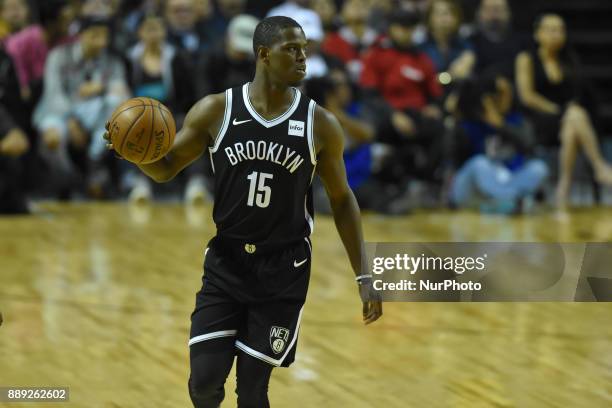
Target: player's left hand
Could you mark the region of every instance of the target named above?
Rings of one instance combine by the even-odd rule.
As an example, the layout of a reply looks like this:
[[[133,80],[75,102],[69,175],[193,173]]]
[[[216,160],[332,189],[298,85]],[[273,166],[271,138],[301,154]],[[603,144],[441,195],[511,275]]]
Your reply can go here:
[[[105,130],[106,130],[103,135],[104,140],[105,138],[106,144],[106,148],[109,150],[114,152],[116,158],[119,159],[124,159],[117,152],[114,148],[114,146],[110,137],[110,123],[107,121],[105,125]]]
[[[371,281],[369,282],[362,282],[359,286],[359,292],[363,305],[362,310],[363,320],[366,325],[375,321],[381,317],[383,313],[381,294],[374,290]]]

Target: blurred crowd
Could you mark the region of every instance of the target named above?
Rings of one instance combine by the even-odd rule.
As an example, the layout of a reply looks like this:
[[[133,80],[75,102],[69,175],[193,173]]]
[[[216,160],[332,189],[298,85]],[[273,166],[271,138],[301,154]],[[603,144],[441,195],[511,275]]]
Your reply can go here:
[[[513,16],[507,0],[297,0],[291,1],[199,0],[0,0],[0,213],[28,213],[28,198],[75,199],[112,199],[124,197],[140,203],[177,192],[189,203],[199,203],[212,197],[210,164],[204,156],[166,186],[154,186],[135,166],[106,150],[103,137],[105,123],[116,106],[132,96],[157,98],[171,109],[179,127],[187,111],[200,97],[251,81],[254,72],[252,36],[259,19],[272,15],[287,15],[301,24],[308,41],[307,76],[301,90],[337,116],[345,132],[345,162],[350,185],[362,208],[388,214],[403,214],[412,208],[418,195],[420,204],[511,214],[525,211],[534,201],[550,198],[560,209],[568,205],[576,154],[581,151],[589,162],[594,182],[612,185],[612,169],[604,157],[590,113],[591,98],[582,79],[577,58],[568,45],[565,19],[551,11],[533,17],[533,31],[519,32],[513,28]],[[324,212],[327,206],[319,184],[315,185],[317,207]]]

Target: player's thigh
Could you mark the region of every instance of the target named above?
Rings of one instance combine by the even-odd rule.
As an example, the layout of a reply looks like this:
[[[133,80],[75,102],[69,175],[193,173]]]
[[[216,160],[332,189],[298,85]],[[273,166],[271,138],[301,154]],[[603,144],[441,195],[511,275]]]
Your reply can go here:
[[[215,339],[224,338],[235,338],[239,328],[243,325],[245,314],[245,309],[243,305],[238,302],[228,293],[224,290],[216,286],[204,276],[202,289],[196,295],[196,305],[191,317],[191,324],[189,346],[199,343]]]

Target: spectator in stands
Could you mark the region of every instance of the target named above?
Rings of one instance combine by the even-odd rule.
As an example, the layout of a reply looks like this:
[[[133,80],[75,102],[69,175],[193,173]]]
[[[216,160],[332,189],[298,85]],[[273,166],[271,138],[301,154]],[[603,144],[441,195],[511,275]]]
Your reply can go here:
[[[231,20],[238,15],[246,13],[246,0],[218,0],[216,9],[215,9],[213,14],[202,23],[206,30],[210,44],[216,44],[224,38]]]
[[[29,212],[25,196],[25,188],[23,178],[23,161],[19,159],[28,151],[30,145],[27,137],[23,132],[15,123],[8,112],[0,105],[0,214],[24,214]]]
[[[193,74],[189,59],[172,45],[166,42],[166,31],[163,19],[155,14],[147,14],[141,22],[138,32],[140,41],[128,51],[127,55],[130,66],[130,85],[134,96],[149,97],[160,101],[170,108],[179,127],[186,112],[194,102],[195,98],[193,84],[185,79],[192,78]]]
[[[462,11],[459,3],[455,0],[433,0],[430,4],[426,14],[427,34],[425,42],[419,46],[433,61],[436,71],[441,74],[440,79],[443,83],[448,84],[452,81],[464,79],[470,75],[475,62],[475,56],[470,42],[460,37],[459,30],[462,20]],[[441,73],[449,73],[445,76]]]
[[[188,57],[174,46],[166,42],[166,30],[163,18],[156,14],[146,14],[141,21],[138,30],[139,42],[127,52],[129,67],[129,82],[134,97],[149,97],[160,101],[170,108],[176,122],[177,128],[181,127],[185,115],[195,100],[194,83],[188,79],[193,78],[193,68]],[[152,199],[152,188],[149,180],[134,166],[126,161],[119,162],[121,172],[120,191],[129,191],[128,198],[131,202],[143,203]]]
[[[181,50],[188,52],[191,56],[194,63],[197,59],[198,53],[207,47],[207,40],[205,32],[205,27],[198,23],[195,4],[195,0],[167,0],[165,10],[168,33],[168,42]]]
[[[370,104],[374,104],[381,96],[385,104],[379,104],[377,120],[383,120],[387,125],[379,125],[387,130],[379,132],[384,137],[383,142],[391,144],[402,150],[405,155],[403,162],[405,166],[414,166],[410,171],[423,177],[432,176],[442,153],[441,146],[444,129],[442,123],[442,113],[439,107],[441,101],[442,91],[431,59],[424,53],[416,48],[412,42],[412,35],[419,20],[418,14],[407,11],[398,11],[391,16],[387,37],[379,41],[366,52],[363,58],[363,68],[360,83]]]
[[[63,184],[57,186],[67,195],[72,185],[68,184],[70,174],[89,175],[88,186],[91,193],[99,195],[109,175],[101,166],[106,152],[103,136],[106,121],[115,108],[129,96],[124,67],[121,60],[107,52],[109,32],[109,21],[105,19],[88,18],[81,21],[78,42],[58,47],[52,51],[46,64],[43,96],[35,111],[33,120],[42,137],[41,153]]]
[[[214,13],[214,8],[211,0],[195,0],[195,12],[197,21],[205,21],[212,17]]]
[[[366,0],[368,4],[369,15],[368,20],[368,26],[372,27],[376,32],[381,33],[387,32],[389,19],[392,13],[396,11],[395,2],[392,0]]]
[[[252,62],[254,58],[252,40],[255,27],[259,21],[254,17],[245,14],[234,17],[230,23],[225,38],[203,54],[199,61],[196,73],[197,97],[201,98],[211,93],[219,93],[228,88],[240,85],[251,80],[253,73],[253,66]]]
[[[296,14],[304,13],[309,15],[316,14],[313,10],[309,8],[310,0],[286,0],[286,1],[277,6],[270,9],[265,17],[276,16],[280,15],[295,18]],[[308,16],[311,18],[320,20],[319,15],[315,16]]]
[[[28,23],[30,12],[27,0],[0,0],[0,39],[4,38],[26,27]]]
[[[508,4],[507,0],[481,0],[479,8],[477,12],[476,31],[470,39],[473,46],[476,57],[475,73],[481,73],[493,66],[497,69],[502,69],[505,76],[512,78],[514,77],[514,60],[519,51],[522,49],[521,39],[512,29],[511,11]]]
[[[117,30],[113,34],[114,45],[117,50],[124,50],[134,45],[138,40],[138,30],[140,23],[147,14],[160,14],[164,12],[162,5],[163,0],[129,0],[127,1],[122,1],[119,5],[117,13],[115,17]]]
[[[345,132],[344,159],[349,185],[354,192],[361,208],[374,210],[379,212],[396,214],[408,211],[405,199],[400,201],[399,197],[403,191],[395,184],[386,182],[378,177],[378,172],[385,164],[391,153],[389,147],[376,142],[376,129],[373,125],[364,106],[354,99],[348,77],[344,71],[337,69],[333,69],[328,76],[314,78],[307,81],[305,89],[306,93],[336,116]],[[321,185],[315,187],[315,202],[318,211],[329,212],[329,206]]]
[[[534,50],[522,52],[516,59],[516,81],[521,102],[535,125],[541,144],[548,145],[560,143],[560,174],[557,186],[557,205],[562,209],[567,205],[572,173],[578,149],[584,152],[593,167],[596,180],[601,183],[612,184],[612,168],[604,159],[599,148],[596,134],[588,112],[583,106],[581,85],[576,63],[566,47],[566,32],[564,20],[557,14],[545,14],[538,18],[535,25],[535,38],[537,46]]]
[[[212,93],[219,93],[228,88],[239,86],[251,80],[253,73],[253,62],[254,57],[253,44],[253,36],[258,19],[245,13],[234,17],[229,24],[225,38],[203,54],[198,64],[196,81],[197,95],[200,98]],[[212,187],[212,179],[207,177],[212,175],[208,158],[203,156],[186,169],[187,181],[184,197],[186,204],[199,204],[207,197],[207,185]]]
[[[18,127],[25,129],[29,126],[30,118],[27,111],[24,107],[21,97],[19,84],[16,70],[13,62],[9,55],[1,48],[0,49],[0,74],[0,106],[7,110],[9,115]]]
[[[6,112],[6,116],[9,117],[13,127],[21,129],[27,136],[29,147],[28,151],[19,158],[19,165],[21,169],[19,184],[21,189],[32,191],[39,184],[38,169],[39,161],[36,154],[37,142],[37,137],[31,126],[31,121],[30,110],[26,107],[21,98],[20,89],[16,71],[12,60],[8,54],[0,48],[0,86],[0,105]]]
[[[332,0],[314,0],[310,2],[311,9],[319,15],[325,34],[331,33],[337,31],[337,10],[336,3]]]
[[[412,33],[419,20],[418,15],[405,11],[399,11],[392,16],[387,37],[378,42],[367,51],[363,58],[364,66],[360,83],[364,88],[377,91],[395,110],[411,110],[436,119],[440,119],[440,112],[435,104],[442,93],[432,61],[427,55],[417,49],[412,42]]]
[[[5,48],[14,61],[18,76],[23,98],[37,101],[42,89],[42,80],[48,53],[53,47],[71,41],[67,36],[68,25],[73,21],[77,14],[77,6],[75,2],[70,0],[47,0],[39,3],[39,21],[8,37],[5,41]]]
[[[344,63],[353,81],[357,82],[361,74],[362,66],[361,55],[363,51],[373,45],[379,34],[367,25],[367,19],[369,14],[369,10],[365,0],[347,0],[343,6],[341,15],[343,24],[337,32],[330,33],[325,39],[321,47],[322,52],[335,57]]]
[[[455,153],[463,164],[455,176],[451,187],[450,196],[451,204],[458,207],[475,207],[487,212],[512,213],[520,211],[523,200],[532,197],[543,183],[548,173],[548,169],[542,160],[533,158],[534,136],[532,126],[514,109],[512,83],[502,75],[495,73],[485,75],[483,79],[468,79],[459,86],[456,116],[457,124],[455,135]]]
[[[104,18],[110,18],[116,13],[117,1],[113,0],[84,0],[82,4],[81,11],[81,15],[93,17]]]
[[[324,32],[320,17],[311,9],[305,7],[309,2],[304,0],[296,1],[290,0],[270,10],[267,16],[272,16],[281,15],[293,18],[302,28],[308,43],[306,52],[307,56],[306,64],[307,66],[306,79],[315,77],[324,76],[329,72],[330,68],[341,66],[343,64],[334,58],[321,53],[321,43],[324,38]]]

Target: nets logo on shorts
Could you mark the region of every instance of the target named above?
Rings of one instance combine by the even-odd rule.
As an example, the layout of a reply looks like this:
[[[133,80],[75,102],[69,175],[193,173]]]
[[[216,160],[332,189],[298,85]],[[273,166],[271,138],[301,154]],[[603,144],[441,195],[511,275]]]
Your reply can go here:
[[[288,329],[276,326],[272,326],[270,333],[270,345],[274,353],[277,354],[281,353],[284,349],[288,340],[289,335],[290,331]]]

